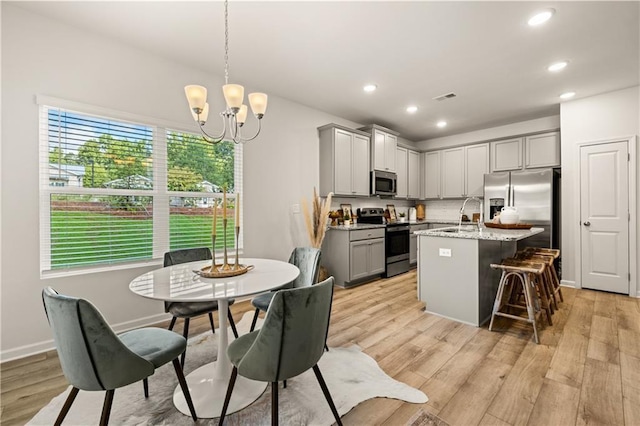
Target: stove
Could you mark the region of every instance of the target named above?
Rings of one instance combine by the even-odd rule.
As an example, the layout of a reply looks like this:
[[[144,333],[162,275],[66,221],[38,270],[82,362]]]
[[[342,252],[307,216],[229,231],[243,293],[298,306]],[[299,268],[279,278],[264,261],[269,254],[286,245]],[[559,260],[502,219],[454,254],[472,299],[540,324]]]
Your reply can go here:
[[[385,233],[385,254],[386,262],[385,277],[391,277],[409,271],[410,267],[409,261],[410,245],[410,233],[409,224],[393,222],[386,224]],[[362,208],[357,210],[358,219],[358,223],[371,224],[385,224],[384,211],[382,208]]]

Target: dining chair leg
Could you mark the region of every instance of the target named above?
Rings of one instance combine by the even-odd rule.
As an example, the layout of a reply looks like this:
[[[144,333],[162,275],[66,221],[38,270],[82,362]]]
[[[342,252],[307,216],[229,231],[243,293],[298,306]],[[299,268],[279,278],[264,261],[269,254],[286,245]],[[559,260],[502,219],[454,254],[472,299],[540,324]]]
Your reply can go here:
[[[238,334],[237,329],[230,310],[228,310],[228,317],[229,323],[232,329],[232,331],[236,339],[239,337]]]
[[[168,328],[168,330],[172,331],[174,326],[175,326],[176,320],[177,318],[176,317],[172,317],[172,319]]]
[[[252,322],[250,329],[250,332],[254,331],[255,327],[259,314],[260,310],[257,308],[256,308]]]
[[[215,334],[215,326],[213,316],[211,312],[208,313],[209,320],[213,334]]]
[[[285,379],[283,382],[283,388],[286,389],[287,387],[287,382]]]
[[[329,391],[324,380],[319,368],[317,364],[312,367],[314,372],[326,399],[330,407],[335,419],[338,426],[342,426],[342,424],[339,413],[338,413]]]
[[[329,350],[329,349],[326,343],[325,344],[324,348],[327,353]]]
[[[236,367],[234,365],[231,375],[228,386],[227,391],[218,424],[222,425],[226,414],[232,393],[234,387],[238,372]]]
[[[271,425],[273,426],[277,426],[278,424],[278,382],[277,381],[271,383],[272,391],[272,411],[271,416],[272,414]]]
[[[182,367],[179,363],[177,357],[173,361],[173,365],[180,385],[184,395],[192,417],[194,421],[198,420],[187,383],[184,374]]]
[[[189,318],[185,318],[184,322],[183,331],[183,337],[188,340],[188,333],[190,320]],[[186,348],[185,350],[181,356],[181,365],[184,369],[184,365],[186,356]]]
[[[59,414],[54,424],[56,426],[60,426],[62,423],[73,403],[79,391],[79,389],[73,386]]]
[[[110,414],[112,404],[115,391],[114,389],[110,390],[107,390],[104,401],[103,408],[100,421],[100,426],[104,426],[108,425]]]
[[[149,397],[148,382],[148,378],[144,378],[143,381],[143,385],[145,399]]]

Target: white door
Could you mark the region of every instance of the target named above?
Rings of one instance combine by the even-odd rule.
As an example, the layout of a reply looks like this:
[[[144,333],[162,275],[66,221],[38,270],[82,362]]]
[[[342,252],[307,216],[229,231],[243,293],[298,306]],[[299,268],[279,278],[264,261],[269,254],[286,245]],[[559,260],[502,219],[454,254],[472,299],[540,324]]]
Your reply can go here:
[[[580,168],[580,191],[581,243],[582,287],[625,294],[629,294],[629,241],[628,146],[627,141],[585,146],[581,147]]]

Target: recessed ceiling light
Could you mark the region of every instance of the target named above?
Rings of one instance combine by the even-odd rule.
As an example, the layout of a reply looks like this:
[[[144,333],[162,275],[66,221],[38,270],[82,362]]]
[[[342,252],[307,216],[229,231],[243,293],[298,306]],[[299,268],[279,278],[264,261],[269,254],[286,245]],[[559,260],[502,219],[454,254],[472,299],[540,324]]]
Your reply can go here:
[[[373,92],[377,89],[377,85],[373,84],[369,84],[364,86],[363,90],[368,93]]]
[[[447,122],[443,120],[437,122],[437,127],[442,128],[446,127],[447,126]]]
[[[576,94],[576,92],[566,92],[560,95],[561,100],[562,99],[569,99],[575,96]]]
[[[549,70],[547,71],[555,72],[559,71],[565,68],[568,64],[568,62],[566,61],[561,61],[550,65],[547,69]]]
[[[409,113],[413,113],[417,112],[418,108],[418,107],[414,105],[406,107],[406,111]]]
[[[533,26],[538,26],[544,23],[550,19],[554,14],[555,13],[555,9],[549,8],[551,9],[546,9],[537,13],[528,20],[528,25]]]

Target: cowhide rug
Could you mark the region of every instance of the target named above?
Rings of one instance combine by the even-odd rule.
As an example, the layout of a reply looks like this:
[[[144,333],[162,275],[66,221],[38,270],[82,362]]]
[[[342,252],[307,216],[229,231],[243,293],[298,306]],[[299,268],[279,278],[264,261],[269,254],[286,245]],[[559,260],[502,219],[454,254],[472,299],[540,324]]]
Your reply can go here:
[[[378,397],[392,398],[414,403],[424,403],[429,400],[423,392],[391,378],[380,369],[375,360],[363,353],[359,347],[353,346],[346,348],[332,348],[322,356],[319,366],[341,417],[363,401]],[[157,370],[149,379],[150,396],[145,400],[141,383],[136,383],[116,390],[110,420],[111,425],[192,425],[192,419],[176,410],[172,401],[173,392],[178,384],[173,366],[169,363]],[[309,371],[287,381],[287,388],[279,391],[279,420],[282,425],[330,425],[334,423],[334,418],[313,372]],[[87,425],[99,422],[105,392],[90,392],[80,391],[64,422],[65,425]],[[206,363],[214,361],[216,357],[217,337],[209,332],[189,339],[185,368],[185,375]],[[225,424],[234,425],[270,425],[271,392],[269,385],[264,394],[248,407],[227,417]],[[71,388],[56,397],[29,421],[28,425],[49,425],[53,424]],[[253,312],[248,312],[238,324],[240,334],[248,330]],[[218,419],[200,419],[197,424],[206,425],[217,424]],[[229,329],[230,341],[234,338]]]

